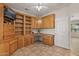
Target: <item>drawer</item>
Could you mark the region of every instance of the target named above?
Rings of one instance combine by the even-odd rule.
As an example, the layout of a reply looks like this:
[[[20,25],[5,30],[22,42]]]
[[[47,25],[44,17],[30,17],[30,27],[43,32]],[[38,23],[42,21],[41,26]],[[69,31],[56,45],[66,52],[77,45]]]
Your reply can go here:
[[[15,39],[15,36],[13,35],[5,35],[3,36],[4,40],[10,39],[11,40]]]

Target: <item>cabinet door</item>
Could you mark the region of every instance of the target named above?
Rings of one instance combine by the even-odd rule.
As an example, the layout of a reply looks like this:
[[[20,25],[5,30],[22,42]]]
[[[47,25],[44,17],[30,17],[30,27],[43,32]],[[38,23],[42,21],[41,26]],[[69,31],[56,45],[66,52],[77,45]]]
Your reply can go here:
[[[22,36],[18,36],[17,38],[17,42],[18,48],[22,48],[24,45],[24,37]]]
[[[42,28],[42,20],[41,23],[38,19],[37,21],[36,18],[32,18],[32,28]]]
[[[36,18],[32,17],[32,28],[36,28],[37,22],[36,23]]]
[[[10,54],[14,53],[17,49],[17,40],[13,39],[15,40],[11,40],[10,43]]]
[[[54,15],[49,15],[42,18],[43,24],[43,28],[55,28],[55,15],[53,14]]]
[[[13,24],[9,24],[5,23],[2,25],[4,26],[3,30],[4,36],[10,35],[14,34],[14,28]]]
[[[42,28],[43,24],[42,25],[42,20],[37,20],[37,28]]]
[[[30,35],[31,36],[26,35],[24,39],[24,46],[27,46],[33,43],[32,36]]]
[[[27,41],[24,37],[24,46],[27,46]]]
[[[30,45],[31,43],[31,39],[29,37],[27,40],[27,44]]]
[[[42,36],[42,40],[43,44],[46,44],[46,37],[44,36]]]
[[[50,25],[50,28],[55,28],[55,14],[51,15],[50,16],[50,23],[49,21]]]
[[[49,28],[49,21],[46,16],[45,18],[44,16],[43,21],[43,28]]]
[[[0,56],[8,56],[9,54],[9,42],[2,42],[4,43],[0,43]]]
[[[32,45],[34,42],[34,35],[32,35],[31,40]]]
[[[51,46],[52,44],[53,46],[53,41],[52,37],[47,37],[47,44]]]
[[[43,38],[43,42],[42,40],[43,44],[47,44],[47,40],[44,36]]]
[[[26,40],[26,44],[29,45],[34,43],[34,38],[32,34],[28,34],[24,36],[26,37],[24,39]]]
[[[54,45],[54,40],[52,36],[45,35],[44,37],[43,35],[43,43],[47,45],[51,45],[50,46]]]

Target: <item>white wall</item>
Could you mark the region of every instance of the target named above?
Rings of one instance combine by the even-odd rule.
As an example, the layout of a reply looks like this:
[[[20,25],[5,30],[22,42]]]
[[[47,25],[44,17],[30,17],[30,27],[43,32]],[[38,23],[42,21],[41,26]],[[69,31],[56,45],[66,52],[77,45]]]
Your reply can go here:
[[[32,29],[32,32],[37,33],[38,32],[37,29]]]
[[[43,29],[42,28],[41,33],[50,34],[55,35],[55,29]]]

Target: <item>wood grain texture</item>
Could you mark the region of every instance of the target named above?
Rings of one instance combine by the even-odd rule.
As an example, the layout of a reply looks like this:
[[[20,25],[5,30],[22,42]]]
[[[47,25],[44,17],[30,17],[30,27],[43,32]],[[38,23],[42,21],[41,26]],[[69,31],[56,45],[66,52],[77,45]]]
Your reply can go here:
[[[18,48],[20,48],[24,47],[24,36],[20,35],[18,36],[17,37],[17,44]]]
[[[40,24],[36,18],[32,18],[32,28],[44,28],[44,29],[48,28],[46,29],[55,28],[55,14],[50,14],[52,15],[49,15],[42,17],[41,22]]]
[[[42,43],[50,46],[54,45],[54,36],[50,35],[44,35],[42,36],[43,40],[42,42],[44,42]]]
[[[43,23],[43,28],[55,28],[55,14],[51,14],[53,15],[49,15],[42,18],[42,23],[43,21],[42,25]]]
[[[24,38],[27,42],[26,41],[27,45],[30,45],[34,43],[34,36],[31,34],[27,34],[27,36],[26,34]]]
[[[10,50],[10,55],[14,53],[17,49],[17,39],[13,39],[15,40],[11,40],[10,43],[10,48],[9,46]]]
[[[0,40],[3,40],[3,19],[4,21],[3,15],[4,5],[0,3]]]
[[[0,43],[0,56],[8,56],[9,54],[9,42],[4,42]]]
[[[32,17],[32,29],[36,28],[36,18],[34,17]]]

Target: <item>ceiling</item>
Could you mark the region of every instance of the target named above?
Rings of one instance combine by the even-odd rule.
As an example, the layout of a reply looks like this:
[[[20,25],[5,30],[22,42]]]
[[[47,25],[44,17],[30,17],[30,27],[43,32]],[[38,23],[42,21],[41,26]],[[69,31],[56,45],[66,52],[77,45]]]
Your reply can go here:
[[[71,4],[66,3],[7,3],[5,4],[12,8],[16,10],[21,11],[25,13],[26,13],[36,16],[42,16],[54,11],[62,8],[65,7],[69,6]],[[35,7],[34,9],[34,6],[38,6],[38,4],[40,4],[40,6],[45,6],[45,8],[41,8],[39,12]]]

